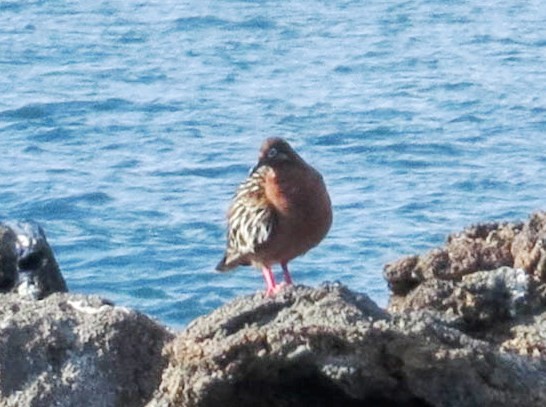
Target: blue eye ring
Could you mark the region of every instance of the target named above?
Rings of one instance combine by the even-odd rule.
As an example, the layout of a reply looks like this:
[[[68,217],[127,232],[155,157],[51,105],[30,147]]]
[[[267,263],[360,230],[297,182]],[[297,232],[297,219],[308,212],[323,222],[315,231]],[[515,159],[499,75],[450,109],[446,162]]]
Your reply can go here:
[[[276,148],[273,147],[268,150],[267,155],[268,158],[273,158],[277,156],[278,152]]]

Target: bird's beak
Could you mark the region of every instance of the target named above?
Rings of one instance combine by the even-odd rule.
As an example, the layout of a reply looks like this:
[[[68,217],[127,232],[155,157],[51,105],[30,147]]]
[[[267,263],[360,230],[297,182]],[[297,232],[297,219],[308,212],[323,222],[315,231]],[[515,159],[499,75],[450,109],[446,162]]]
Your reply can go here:
[[[250,170],[249,175],[254,173],[259,167],[263,165],[263,164],[260,159],[260,161]]]
[[[266,163],[266,158],[261,154],[260,153],[257,164],[252,168],[251,173],[254,173],[255,171]]]

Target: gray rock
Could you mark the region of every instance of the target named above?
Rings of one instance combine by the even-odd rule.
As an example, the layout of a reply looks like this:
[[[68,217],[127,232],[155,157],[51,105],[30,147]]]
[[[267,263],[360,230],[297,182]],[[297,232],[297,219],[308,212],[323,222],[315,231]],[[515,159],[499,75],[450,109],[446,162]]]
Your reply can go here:
[[[325,285],[316,289],[300,286],[287,288],[272,299],[260,294],[238,298],[208,315],[197,319],[174,339],[171,333],[139,313],[114,306],[96,297],[55,293],[40,301],[26,299],[12,293],[3,295],[0,311],[0,405],[7,406],[220,406],[358,406],[371,405],[434,406],[511,405],[542,406],[546,404],[546,358],[542,353],[546,347],[546,310],[529,315],[523,305],[528,297],[528,275],[521,270],[505,268],[492,273],[475,273],[464,278],[465,286],[454,286],[449,297],[454,301],[460,297],[477,306],[459,310],[452,318],[433,308],[389,314],[371,301],[366,295],[355,293],[341,285]],[[458,327],[466,318],[483,324],[479,336],[471,328],[466,332]],[[511,328],[499,331],[498,324]],[[483,314],[469,311],[483,309]],[[494,323],[500,317],[504,322]]]
[[[195,321],[168,346],[169,364],[163,375],[163,381],[148,407],[167,406],[328,406],[333,405],[354,406],[377,405],[433,406],[513,405],[542,406],[546,401],[546,365],[543,359],[518,355],[490,342],[474,338],[451,326],[437,314],[422,310],[390,316],[374,304],[367,296],[355,293],[342,286],[328,286],[315,289],[300,286],[288,288],[275,298],[264,298],[262,294],[240,298]]]
[[[524,315],[527,310],[526,301],[529,294],[530,277],[524,270],[502,267],[495,270],[479,272],[464,276],[461,282],[455,285],[450,301],[453,305],[454,312],[461,317],[465,324],[476,329],[480,329],[511,320],[515,320],[519,316]]]
[[[288,287],[272,299],[260,294],[236,299],[208,315],[197,319],[176,337],[141,314],[114,306],[97,298],[51,292],[67,290],[43,231],[35,224],[0,225],[0,291],[11,292],[0,296],[0,406],[200,406],[366,406],[370,405],[405,406],[546,406],[546,214],[536,214],[525,224],[479,224],[449,238],[445,246],[422,256],[412,256],[387,266],[384,272],[393,292],[387,313],[366,297],[338,284],[326,284],[316,289],[301,286]]]
[[[142,406],[149,399],[159,383],[166,360],[161,354],[162,346],[173,337],[168,331],[142,314],[112,305],[96,297],[66,294],[54,294],[41,301],[29,300],[13,293],[1,295],[0,320],[0,406],[63,406]]]
[[[490,329],[493,325],[497,325],[523,318],[531,309],[530,300],[532,296],[531,285],[531,277],[524,270],[507,267],[503,267],[493,270],[476,272],[463,276],[459,281],[436,279],[428,279],[405,296],[392,295],[388,309],[392,312],[402,312],[410,310],[427,310],[440,313],[443,319],[450,322],[465,332]]]
[[[68,288],[56,261],[52,250],[48,243],[43,229],[35,222],[29,221],[25,222],[14,222],[0,223],[0,292],[16,292],[25,297],[36,299],[41,299],[55,292],[67,292]]]
[[[538,212],[531,215],[529,219],[524,225],[522,231],[514,239],[512,246],[512,254],[514,258],[514,267],[522,268],[527,272],[546,285],[546,212]]]
[[[393,313],[424,311],[434,314],[447,324],[475,338],[485,340],[499,347],[523,355],[546,358],[546,336],[539,334],[544,326],[544,315],[546,307],[546,255],[544,242],[546,237],[546,212],[534,213],[525,223],[510,223],[477,225],[450,236],[444,246],[423,255],[406,257],[385,267],[385,274],[392,290],[388,310]],[[442,253],[444,261],[432,261],[439,258]]]
[[[15,234],[11,229],[0,223],[0,293],[8,292],[14,288],[18,278],[17,264],[16,243],[17,238]]]
[[[465,276],[478,272],[490,271],[505,267],[524,270],[529,276],[530,298],[526,302],[532,307],[546,306],[546,212],[538,212],[531,215],[527,221],[522,223],[494,223],[480,224],[466,228],[462,232],[451,234],[443,247],[436,248],[422,255],[412,255],[386,265],[384,269],[384,276],[392,292],[389,304],[389,310],[394,311],[424,307],[440,303],[432,298],[439,294],[441,303],[450,294],[451,288],[460,283]]]
[[[391,290],[395,296],[404,296],[424,282],[430,280],[458,281],[465,275],[479,271],[496,269],[503,266],[514,267],[514,258],[511,250],[513,241],[521,231],[523,226],[521,223],[488,223],[471,226],[459,233],[450,234],[444,247],[434,249],[423,255],[412,255],[386,265],[384,269],[384,276],[388,283]]]

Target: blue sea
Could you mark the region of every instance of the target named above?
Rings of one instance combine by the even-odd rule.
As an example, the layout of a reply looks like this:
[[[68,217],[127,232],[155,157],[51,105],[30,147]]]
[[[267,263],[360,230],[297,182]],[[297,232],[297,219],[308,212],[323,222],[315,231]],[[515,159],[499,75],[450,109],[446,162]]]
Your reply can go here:
[[[268,136],[285,136],[302,156],[323,173],[333,200],[335,221],[329,235],[320,246],[290,264],[295,282],[315,286],[324,281],[339,281],[385,305],[389,294],[381,273],[384,264],[409,254],[420,253],[442,244],[448,234],[476,222],[524,220],[530,212],[546,208],[546,5],[541,1],[465,1],[433,0],[399,1],[238,1],[156,0],[96,1],[0,0],[0,220],[34,219],[44,227],[71,292],[99,294],[121,305],[135,308],[176,329],[238,296],[265,289],[261,273],[249,267],[223,274],[213,271],[225,246],[225,214],[235,189],[255,163],[260,143]]]

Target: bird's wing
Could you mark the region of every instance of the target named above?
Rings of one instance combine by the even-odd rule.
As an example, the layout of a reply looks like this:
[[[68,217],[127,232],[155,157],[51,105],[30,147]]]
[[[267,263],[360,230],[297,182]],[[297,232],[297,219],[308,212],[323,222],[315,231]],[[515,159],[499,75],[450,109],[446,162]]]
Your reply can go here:
[[[265,176],[269,168],[265,166],[256,169],[240,186],[237,191],[228,214],[228,238],[225,262],[226,266],[237,261],[242,259],[249,254],[253,254],[260,245],[266,242],[272,233],[275,220],[275,214],[268,202],[265,195]]]

